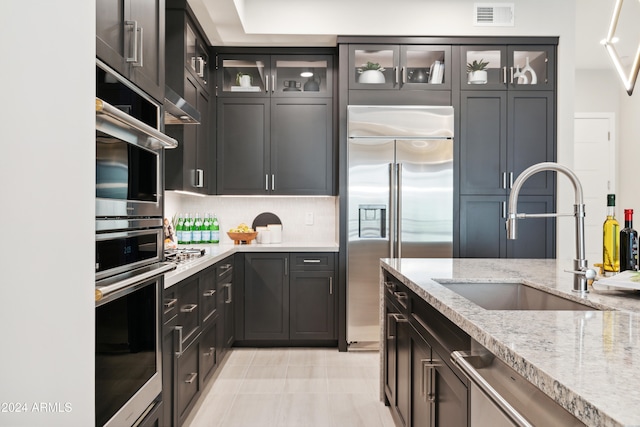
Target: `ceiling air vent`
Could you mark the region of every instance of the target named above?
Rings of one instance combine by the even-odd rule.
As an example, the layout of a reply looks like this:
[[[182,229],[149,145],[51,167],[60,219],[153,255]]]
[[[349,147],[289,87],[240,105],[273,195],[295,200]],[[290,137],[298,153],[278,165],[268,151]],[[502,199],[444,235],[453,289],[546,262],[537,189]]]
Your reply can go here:
[[[474,3],[474,25],[479,26],[514,26],[514,3]]]

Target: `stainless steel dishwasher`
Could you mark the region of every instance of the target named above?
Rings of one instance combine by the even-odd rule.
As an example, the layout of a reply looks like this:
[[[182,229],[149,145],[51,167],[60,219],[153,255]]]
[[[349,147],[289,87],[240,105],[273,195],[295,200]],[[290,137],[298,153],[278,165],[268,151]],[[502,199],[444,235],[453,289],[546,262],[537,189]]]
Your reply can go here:
[[[586,426],[549,397],[496,357],[474,341],[471,352],[453,351],[450,358],[463,372],[470,381],[470,427],[507,427],[516,426],[521,427],[544,426]]]

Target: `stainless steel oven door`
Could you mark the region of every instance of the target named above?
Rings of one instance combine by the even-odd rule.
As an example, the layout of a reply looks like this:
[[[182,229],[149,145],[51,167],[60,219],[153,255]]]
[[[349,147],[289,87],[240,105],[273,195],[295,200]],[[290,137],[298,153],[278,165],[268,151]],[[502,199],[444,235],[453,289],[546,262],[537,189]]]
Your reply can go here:
[[[155,404],[162,388],[160,338],[160,317],[159,302],[163,286],[163,277],[161,273],[149,279],[121,288],[107,297],[96,302],[95,371],[95,392],[96,426],[131,426]]]

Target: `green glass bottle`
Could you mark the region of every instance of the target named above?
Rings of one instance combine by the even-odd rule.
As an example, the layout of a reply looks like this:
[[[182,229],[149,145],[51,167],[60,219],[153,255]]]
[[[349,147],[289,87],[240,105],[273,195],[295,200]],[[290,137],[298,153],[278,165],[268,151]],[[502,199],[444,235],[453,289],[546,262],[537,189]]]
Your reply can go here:
[[[203,243],[202,242],[202,221],[200,217],[199,213],[196,213],[195,216],[193,223],[192,232],[192,243],[197,244]]]
[[[213,219],[211,223],[211,242],[215,244],[219,244],[219,222],[217,218],[216,214],[213,214]]]
[[[202,239],[202,243],[211,243],[211,216],[209,212],[205,213],[204,220],[201,229]]]
[[[178,213],[178,220],[176,226],[176,233],[177,243],[179,244],[183,244],[184,242],[183,234],[184,226],[184,217],[182,213]]]
[[[185,216],[185,222],[183,230],[183,242],[184,244],[188,244],[192,243],[192,225],[193,225],[190,213],[186,213]]]

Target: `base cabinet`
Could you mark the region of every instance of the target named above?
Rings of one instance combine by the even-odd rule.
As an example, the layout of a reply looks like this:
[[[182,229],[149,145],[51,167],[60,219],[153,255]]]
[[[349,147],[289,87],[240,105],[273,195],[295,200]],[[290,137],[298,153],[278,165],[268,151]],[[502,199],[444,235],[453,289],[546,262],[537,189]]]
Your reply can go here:
[[[220,348],[233,345],[233,334],[225,331],[229,329],[233,332],[233,322],[226,326],[223,311],[233,312],[233,306],[230,292],[233,275],[232,256],[164,290],[163,301],[162,356],[163,390],[162,425],[168,427],[181,427],[225,354]],[[223,305],[224,310],[220,309],[218,296],[222,289],[226,289]],[[223,276],[219,276],[220,271],[224,271]]]
[[[470,340],[468,336],[398,281],[387,274],[385,278],[384,328],[385,338],[383,346],[384,368],[383,378],[386,404],[390,406],[393,418],[397,426],[430,427],[438,426],[455,427],[466,427],[468,423],[468,381],[449,360],[449,353],[458,348],[470,348]]]
[[[333,342],[337,338],[336,323],[335,252],[325,253],[249,253],[244,255],[244,284],[238,304],[242,307],[237,332],[237,340],[252,345],[268,344],[291,345],[308,343]]]

